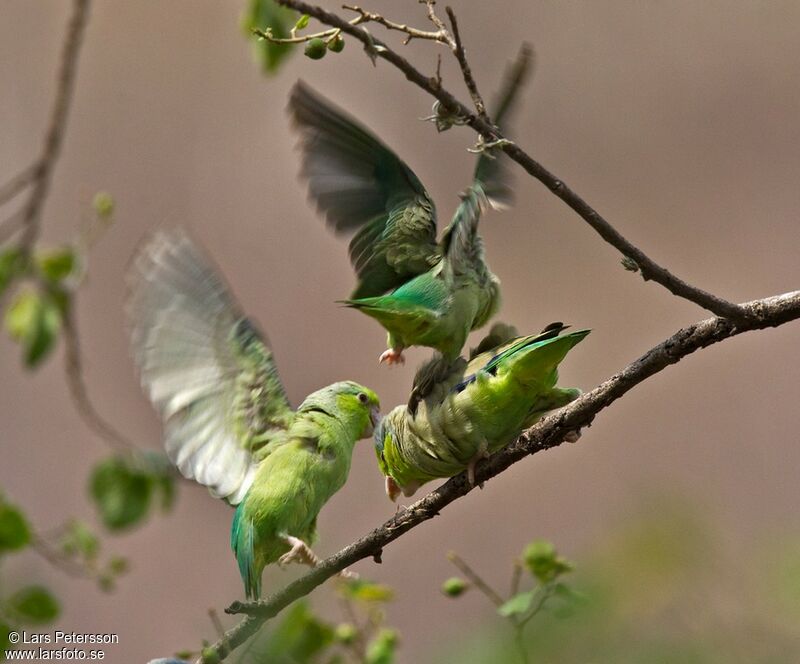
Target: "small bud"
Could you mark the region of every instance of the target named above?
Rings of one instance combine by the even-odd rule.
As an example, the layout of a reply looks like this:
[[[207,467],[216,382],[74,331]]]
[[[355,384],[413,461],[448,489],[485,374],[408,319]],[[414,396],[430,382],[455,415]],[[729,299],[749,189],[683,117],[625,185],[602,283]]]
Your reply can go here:
[[[310,17],[308,14],[303,14],[297,21],[295,25],[295,30],[301,30],[307,27],[309,23]]]
[[[342,35],[338,35],[327,42],[327,48],[331,51],[335,53],[340,53],[344,48],[345,44],[345,40],[340,36]]]
[[[353,643],[357,637],[358,631],[355,626],[349,623],[342,623],[336,626],[334,634],[335,639],[339,642],[346,645]]]
[[[221,660],[218,652],[215,648],[211,647],[204,647],[201,653],[201,662],[204,664],[219,664]]]
[[[115,205],[113,197],[107,192],[100,192],[96,193],[92,201],[92,206],[99,218],[107,221],[113,213]]]
[[[327,51],[327,47],[324,41],[319,38],[314,38],[307,42],[304,53],[308,57],[315,60],[318,60],[324,57]]]
[[[458,577],[451,577],[442,584],[441,590],[444,595],[451,597],[458,597],[469,587],[467,582]]]

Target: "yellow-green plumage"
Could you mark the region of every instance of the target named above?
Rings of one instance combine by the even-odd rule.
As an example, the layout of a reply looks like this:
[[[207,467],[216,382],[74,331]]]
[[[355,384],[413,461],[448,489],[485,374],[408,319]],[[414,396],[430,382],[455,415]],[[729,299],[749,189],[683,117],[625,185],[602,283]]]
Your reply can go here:
[[[424,384],[424,396],[418,399],[412,394],[411,404],[396,407],[381,422],[375,432],[376,453],[381,471],[409,496],[420,486],[433,479],[450,477],[464,470],[478,459],[502,448],[545,413],[568,403],[581,394],[579,389],[557,387],[558,366],[569,351],[589,333],[587,329],[558,336],[564,327],[559,324],[548,328],[540,335],[517,337],[490,349],[484,344],[470,361],[450,362],[436,357],[421,368],[415,380],[415,389]]]
[[[309,395],[295,412],[291,409],[267,342],[246,317],[204,255],[182,232],[157,233],[137,255],[131,275],[130,315],[134,356],[140,370],[143,386],[165,421],[165,445],[168,455],[185,477],[194,479],[237,508],[230,538],[248,597],[260,596],[262,568],[293,550],[292,539],[310,546],[315,534],[317,516],[326,501],[346,483],[355,441],[370,435],[378,415],[378,398],[370,389],[349,381],[335,383]]]

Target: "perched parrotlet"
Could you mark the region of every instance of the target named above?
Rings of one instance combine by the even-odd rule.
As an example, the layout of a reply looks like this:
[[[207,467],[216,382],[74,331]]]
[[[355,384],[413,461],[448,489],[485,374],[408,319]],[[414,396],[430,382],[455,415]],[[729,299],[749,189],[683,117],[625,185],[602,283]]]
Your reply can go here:
[[[470,361],[445,362],[437,355],[419,368],[414,385],[427,384],[424,398],[417,398],[413,391],[409,404],[398,406],[382,419],[375,431],[375,447],[380,469],[386,478],[386,492],[393,501],[401,493],[410,497],[423,484],[436,478],[449,478],[467,469],[470,482],[474,483],[474,470],[476,462],[512,442],[524,428],[528,427],[549,411],[566,405],[582,394],[578,388],[557,388],[558,366],[569,351],[589,334],[589,329],[562,334],[565,326],[555,322],[538,335],[516,337],[516,331],[499,323],[493,326],[491,333],[473,352]]]
[[[336,233],[353,234],[349,247],[350,259],[357,276],[357,284],[350,298],[342,302],[374,318],[388,331],[388,348],[380,357],[380,362],[403,362],[402,349],[416,345],[432,347],[452,361],[458,357],[470,331],[486,325],[500,305],[499,281],[485,262],[483,243],[477,231],[481,212],[489,206],[502,209],[512,201],[503,152],[483,151],[478,159],[473,182],[465,192],[452,220],[437,243],[436,236],[436,206],[414,172],[384,143],[361,124],[299,81],[291,94],[288,109],[301,136],[302,176],[308,180],[310,195]],[[526,48],[507,74],[493,119],[499,126],[506,117],[529,70],[530,51]]]
[[[181,231],[157,232],[138,253],[131,269],[129,310],[133,353],[144,389],[164,420],[166,452],[182,474],[209,488],[213,495],[237,506],[231,530],[231,541],[248,599],[260,597],[262,571],[267,564],[297,562],[314,565],[318,560],[309,547],[315,539],[317,516],[324,504],[344,485],[349,473],[354,443],[371,435],[379,414],[379,399],[373,391],[352,381],[337,382],[309,395],[295,411],[291,408],[267,341],[243,313],[221,278],[201,250]]]

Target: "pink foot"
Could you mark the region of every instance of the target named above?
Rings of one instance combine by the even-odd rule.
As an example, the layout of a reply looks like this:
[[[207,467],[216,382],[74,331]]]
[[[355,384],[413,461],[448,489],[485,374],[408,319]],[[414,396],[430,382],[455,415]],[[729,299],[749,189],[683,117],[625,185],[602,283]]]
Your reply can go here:
[[[379,358],[379,363],[386,362],[390,366],[397,364],[405,364],[405,359],[402,354],[402,348],[390,348],[382,353]]]

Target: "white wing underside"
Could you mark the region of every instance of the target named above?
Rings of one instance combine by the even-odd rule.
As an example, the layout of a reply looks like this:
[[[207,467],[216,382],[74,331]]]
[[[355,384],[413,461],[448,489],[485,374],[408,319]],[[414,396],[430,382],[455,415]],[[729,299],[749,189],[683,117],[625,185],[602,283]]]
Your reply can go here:
[[[236,437],[231,416],[238,366],[228,337],[241,314],[234,299],[207,260],[183,232],[172,231],[156,233],[136,257],[131,276],[131,296],[129,304],[134,358],[139,367],[143,388],[165,421],[165,445],[168,456],[184,476],[208,487],[215,497],[225,498],[231,504],[239,504],[253,480],[256,467],[252,454]]]

